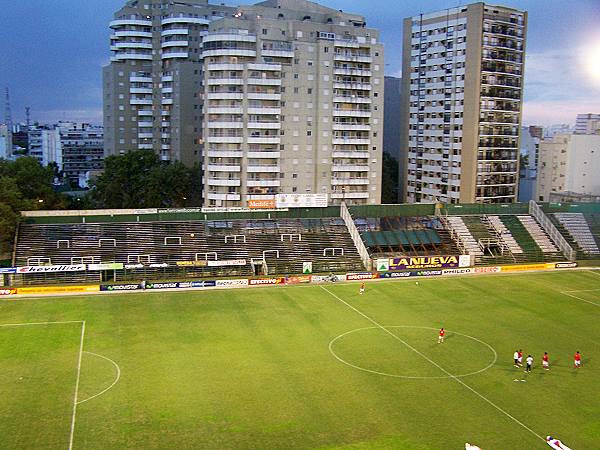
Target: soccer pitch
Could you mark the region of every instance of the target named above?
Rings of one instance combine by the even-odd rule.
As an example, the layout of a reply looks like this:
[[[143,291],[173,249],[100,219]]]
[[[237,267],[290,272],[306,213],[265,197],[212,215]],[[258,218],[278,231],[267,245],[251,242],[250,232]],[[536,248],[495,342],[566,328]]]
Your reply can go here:
[[[600,271],[570,271],[553,273],[452,277],[367,283],[365,295],[358,295],[359,283],[182,292],[149,292],[115,295],[8,300],[0,302],[0,447],[13,449],[207,449],[305,448],[384,449],[462,449],[466,441],[486,449],[544,449],[544,436],[553,434],[574,449],[594,449],[600,446]],[[531,374],[513,366],[513,352],[519,348],[536,359]],[[578,349],[582,355],[582,369],[573,370],[573,355]],[[543,371],[540,358],[545,350],[550,356],[550,371]],[[445,343],[436,343],[439,327],[447,329]]]

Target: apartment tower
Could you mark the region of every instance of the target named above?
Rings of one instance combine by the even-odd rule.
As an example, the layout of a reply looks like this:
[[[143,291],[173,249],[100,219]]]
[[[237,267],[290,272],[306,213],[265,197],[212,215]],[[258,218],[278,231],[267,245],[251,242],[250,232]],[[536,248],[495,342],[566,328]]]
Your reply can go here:
[[[166,160],[177,159],[202,162],[204,206],[231,207],[271,204],[277,194],[326,194],[330,204],[379,204],[383,126],[383,48],[377,31],[367,28],[364,17],[335,10],[305,0],[271,0],[235,9],[199,1],[195,3],[140,0],[128,3],[111,24],[115,30],[113,59],[142,54],[147,60],[115,61],[105,69],[105,91],[112,99],[105,99],[105,117],[114,129],[104,131],[108,153],[121,153],[133,147],[154,149]],[[133,46],[121,51],[115,44],[122,40]],[[143,40],[148,48],[138,49],[138,40]],[[119,139],[109,144],[109,135]],[[120,106],[129,111],[123,115]],[[136,36],[128,34],[132,27]]]
[[[401,188],[406,202],[481,203],[507,203],[516,201],[519,179],[519,155],[526,26],[527,12],[483,3],[473,4],[408,18],[404,22],[403,51],[403,101],[401,118],[402,136],[401,179],[405,182]]]

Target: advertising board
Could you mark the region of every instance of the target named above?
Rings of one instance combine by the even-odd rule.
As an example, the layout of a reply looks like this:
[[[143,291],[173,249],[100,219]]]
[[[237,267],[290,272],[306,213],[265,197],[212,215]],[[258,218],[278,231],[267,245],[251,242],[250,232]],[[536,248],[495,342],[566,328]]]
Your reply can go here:
[[[216,287],[225,287],[244,286],[248,286],[250,280],[246,279],[228,279],[226,280],[216,280]]]
[[[25,266],[17,267],[16,273],[44,273],[61,272],[86,271],[86,264],[80,264],[78,265],[58,265],[36,266]]]
[[[440,269],[466,267],[470,264],[470,259],[468,255],[461,255],[459,256],[453,255],[451,256],[420,256],[412,257],[390,258],[389,263],[389,270],[401,270],[424,269]]]
[[[328,194],[277,194],[275,198],[275,203],[277,208],[313,208],[328,207]]]

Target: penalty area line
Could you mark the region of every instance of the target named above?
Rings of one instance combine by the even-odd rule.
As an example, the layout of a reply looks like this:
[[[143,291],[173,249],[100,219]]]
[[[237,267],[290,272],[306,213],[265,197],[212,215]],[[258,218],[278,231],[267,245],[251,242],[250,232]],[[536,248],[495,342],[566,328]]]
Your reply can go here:
[[[75,428],[77,407],[78,401],[78,392],[80,380],[82,358],[84,342],[86,322],[82,320],[82,325],[80,343],[78,358],[75,391],[74,393],[73,404],[70,433],[69,444],[69,450],[72,450],[73,446],[74,434]]]
[[[545,438],[540,435],[506,411],[457,377],[449,372],[433,360],[395,334],[390,331],[369,316],[345,301],[335,294],[323,286],[318,286],[330,295],[366,319],[374,325],[398,341],[446,374],[450,378],[454,380],[506,416],[538,438],[545,442]]]

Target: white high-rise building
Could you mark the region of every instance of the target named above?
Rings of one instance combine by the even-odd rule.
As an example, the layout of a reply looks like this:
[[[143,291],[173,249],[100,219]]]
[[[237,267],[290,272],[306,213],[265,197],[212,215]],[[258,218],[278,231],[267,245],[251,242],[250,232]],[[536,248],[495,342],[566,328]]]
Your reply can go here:
[[[585,114],[578,114],[576,120],[574,131],[574,134],[600,134],[600,114],[594,114],[589,113]]]
[[[403,107],[400,124],[403,128],[401,167],[404,175],[405,200],[409,202],[457,202],[503,203],[516,201],[519,177],[519,147],[522,101],[523,73],[527,13],[515,9],[483,3],[472,4],[408,18],[404,22],[403,65]]]
[[[232,207],[271,204],[277,194],[306,194],[327,196],[329,203],[375,204],[380,202],[384,80],[383,48],[377,31],[367,28],[364,17],[335,10],[304,0],[268,0],[255,5],[236,8],[210,5],[206,1],[194,0],[165,4],[158,0],[141,0],[129,3],[116,14],[113,23],[113,61],[105,70],[105,139],[107,154],[119,154],[135,148],[154,150],[165,160],[180,160],[188,164],[202,162],[205,206]]]

